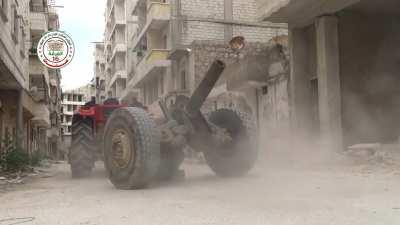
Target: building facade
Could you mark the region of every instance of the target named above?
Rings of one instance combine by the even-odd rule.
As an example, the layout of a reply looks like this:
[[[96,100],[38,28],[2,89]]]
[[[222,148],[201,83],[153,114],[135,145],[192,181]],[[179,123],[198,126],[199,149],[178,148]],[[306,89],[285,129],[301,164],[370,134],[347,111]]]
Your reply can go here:
[[[102,96],[106,98],[119,98],[122,96],[122,92],[126,89],[126,85],[128,74],[131,73],[131,66],[130,62],[133,54],[132,49],[128,50],[131,47],[128,47],[129,38],[134,29],[136,23],[134,18],[128,10],[135,1],[123,0],[108,0],[107,3],[105,13],[105,21],[106,25],[104,33],[104,37],[102,48],[101,44],[96,44],[97,59],[104,58],[104,70],[103,74],[104,80],[104,87],[101,86],[101,79],[99,79],[99,84],[96,85],[100,92],[105,92],[104,96],[99,93],[100,101]],[[104,49],[104,54],[100,56],[101,53],[98,49],[98,47]]]
[[[399,56],[396,50],[399,46],[399,25],[400,2],[393,0],[378,2],[371,0],[333,0],[327,1],[309,0],[300,2],[292,0],[257,0],[259,18],[267,21],[289,23],[289,40],[291,64],[290,85],[290,98],[291,120],[296,136],[309,136],[303,138],[316,140],[325,147],[319,149],[340,150],[354,144],[363,143],[392,143],[398,140],[400,129],[398,115],[400,111],[399,100],[399,90],[400,80],[398,73],[400,66],[398,62]]]
[[[75,111],[79,109],[79,107],[83,106],[86,102],[90,100],[88,92],[88,85],[77,89],[64,91],[62,95],[61,119],[61,126],[63,143],[64,149],[62,151],[67,152],[71,142],[71,134],[72,118]]]
[[[104,43],[102,42],[98,42],[100,43],[95,43],[94,59],[95,59],[94,69],[95,79],[95,88],[96,88],[95,92],[95,96],[97,101],[102,102],[106,99],[107,95],[106,88],[106,80],[105,71],[106,63],[104,55]]]
[[[166,99],[169,105],[169,97],[178,94],[189,96],[195,89],[215,59],[223,60],[229,67],[248,57],[256,61],[250,66],[240,64],[244,68],[234,69],[227,69],[209,97],[203,108],[206,111],[222,107],[236,107],[253,114],[260,126],[261,133],[266,133],[272,136],[279,133],[286,134],[289,128],[289,109],[288,84],[289,72],[287,48],[287,25],[267,22],[259,22],[257,15],[257,5],[255,0],[217,0],[211,1],[177,0],[162,1],[154,0],[125,1],[119,1],[109,2],[106,12],[106,20],[111,12],[111,18],[121,18],[119,7],[125,6],[125,18],[134,21],[128,26],[124,23],[112,26],[108,24],[105,30],[105,42],[96,44],[95,53],[95,72],[97,80],[97,99],[103,100],[102,96],[118,98],[122,102],[128,105],[136,100],[151,108],[157,106],[157,100]],[[125,40],[127,52],[121,52],[125,67],[122,73],[110,73],[113,63],[117,59],[114,54],[118,52],[118,48],[114,47],[108,39],[114,26],[113,36],[119,31],[116,27],[124,28],[126,33]],[[234,52],[228,45],[229,41],[236,36],[243,36],[247,44],[241,53]],[[249,80],[238,78],[233,83],[231,74],[241,71],[237,76],[249,77],[244,71],[253,67],[258,68],[251,73],[257,73],[258,79]],[[272,53],[277,45],[284,47],[276,55]],[[105,74],[103,79],[101,61],[105,57]],[[104,55],[99,54],[104,47]],[[119,76],[126,72],[127,76]],[[102,86],[102,79],[106,84]],[[116,3],[121,5],[115,7]],[[280,38],[284,39],[283,44]]]
[[[30,153],[39,152],[43,154],[53,154],[57,151],[56,147],[60,137],[59,122],[57,115],[61,90],[59,85],[60,77],[60,71],[50,71],[40,63],[34,50],[38,40],[42,34],[50,29],[58,29],[58,16],[54,9],[47,5],[47,1],[39,0],[26,0],[22,1],[10,0],[3,0],[0,4],[0,27],[1,31],[0,38],[0,99],[2,103],[0,111],[0,136],[2,140],[7,139],[11,139],[20,147]]]
[[[256,6],[254,1],[234,0],[202,1],[182,0],[160,1],[152,1],[140,0],[132,7],[132,14],[136,16],[138,21],[138,28],[132,39],[132,46],[135,56],[133,61],[134,69],[132,76],[128,77],[127,87],[121,99],[129,103],[130,99],[137,97],[146,105],[150,105],[154,103],[160,98],[166,97],[173,93],[181,93],[187,95],[192,93],[214,59],[219,58],[230,64],[237,61],[237,55],[229,49],[228,42],[235,36],[243,36],[251,50],[257,50],[259,54],[272,37],[286,33],[286,26],[267,23],[258,23],[255,16]],[[227,92],[225,83],[220,81],[211,96],[217,96]],[[135,96],[130,90],[139,90],[139,96]]]

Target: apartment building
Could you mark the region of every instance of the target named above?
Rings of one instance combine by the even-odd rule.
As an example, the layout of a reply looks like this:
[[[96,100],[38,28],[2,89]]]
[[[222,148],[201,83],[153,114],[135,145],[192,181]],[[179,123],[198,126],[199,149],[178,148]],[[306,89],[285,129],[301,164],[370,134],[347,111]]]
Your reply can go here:
[[[108,0],[105,13],[105,17],[106,25],[104,35],[104,52],[105,66],[104,70],[105,84],[105,97],[110,98],[110,97],[119,98],[122,94],[122,93],[126,88],[127,77],[131,70],[130,62],[133,54],[132,49],[128,50],[128,45],[129,37],[133,31],[136,22],[133,16],[128,10],[135,1],[123,0]],[[96,53],[97,51],[97,46],[96,47]]]
[[[96,87],[95,94],[96,100],[99,102],[103,102],[106,98],[107,97],[106,88],[106,80],[105,71],[106,63],[104,55],[104,43],[102,42],[98,42],[100,43],[95,43],[94,59],[95,59],[94,67],[95,81],[95,89]]]
[[[74,113],[79,107],[83,106],[86,102],[90,100],[91,99],[87,99],[88,94],[87,89],[88,91],[87,86],[84,87],[72,90],[64,91],[62,95],[61,119],[61,127],[64,145],[68,148],[69,145],[70,147],[71,138],[71,134],[72,118]]]
[[[290,81],[291,125],[294,133],[293,137],[299,137],[304,140],[316,141],[324,147],[314,149],[326,149],[330,151],[340,151],[348,146],[360,143],[397,143],[400,132],[399,120],[400,104],[399,90],[400,82],[399,72],[400,68],[398,50],[400,33],[399,26],[400,2],[396,0],[377,1],[369,0],[329,0],[325,1],[311,0],[307,1],[267,0],[257,0],[257,14],[260,20],[288,23],[290,28],[289,33],[291,68]],[[306,133],[310,137],[303,137]]]
[[[0,4],[0,44],[0,99],[1,103],[0,116],[0,135],[1,139],[9,139],[13,140],[22,148],[31,153],[39,151],[45,154],[50,154],[49,150],[56,151],[48,146],[55,147],[54,142],[57,136],[56,128],[49,132],[50,127],[57,127],[57,120],[55,115],[51,120],[51,113],[55,114],[57,107],[60,90],[59,83],[60,71],[53,71],[49,72],[38,60],[35,51],[33,51],[35,44],[42,33],[52,29],[58,29],[58,16],[54,10],[49,12],[49,8],[46,1],[40,0],[2,0]],[[49,136],[53,141],[49,142]]]
[[[130,11],[138,19],[138,28],[131,40],[130,45],[135,53],[135,59],[129,63],[136,65],[132,74],[128,77],[126,90],[120,99],[129,103],[129,99],[136,95],[128,90],[140,90],[138,98],[147,105],[155,103],[159,98],[168,96],[172,93],[179,93],[187,95],[192,93],[214,59],[219,58],[229,63],[237,62],[237,55],[229,49],[228,42],[235,36],[244,36],[251,52],[260,53],[272,37],[286,33],[286,27],[282,25],[276,25],[269,23],[258,23],[256,16],[256,5],[254,1],[242,0],[217,0],[211,1],[177,0],[164,1],[150,0],[139,0]],[[227,92],[226,84],[222,80],[211,95],[216,97]],[[234,100],[227,100],[215,104],[232,105]]]

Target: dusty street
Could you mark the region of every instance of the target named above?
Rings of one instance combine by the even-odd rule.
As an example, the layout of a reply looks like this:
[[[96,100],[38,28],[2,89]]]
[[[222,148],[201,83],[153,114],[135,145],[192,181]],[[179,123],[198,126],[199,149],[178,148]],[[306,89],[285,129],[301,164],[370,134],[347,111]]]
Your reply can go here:
[[[313,225],[329,224],[346,225],[373,225],[396,225],[400,223],[400,177],[397,170],[371,170],[358,166],[346,166],[338,167],[334,165],[323,166],[323,170],[309,164],[305,170],[302,166],[276,166],[272,163],[263,162],[245,178],[228,180],[217,178],[206,166],[192,165],[184,165],[187,169],[187,179],[180,182],[157,184],[148,190],[128,191],[116,190],[105,177],[104,169],[99,166],[92,178],[80,180],[71,180],[67,164],[58,164],[56,175],[45,179],[41,179],[0,196],[0,224],[16,224],[22,220],[3,221],[12,218],[31,217],[32,221],[23,224],[51,225],[62,224],[108,225],[133,224],[158,225],[225,224],[234,225],[261,224],[286,225],[290,224]]]

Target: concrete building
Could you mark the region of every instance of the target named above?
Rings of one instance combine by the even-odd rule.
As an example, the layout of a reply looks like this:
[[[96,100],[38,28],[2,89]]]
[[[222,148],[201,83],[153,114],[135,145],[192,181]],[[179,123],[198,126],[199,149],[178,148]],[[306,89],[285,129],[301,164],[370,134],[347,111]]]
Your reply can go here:
[[[130,12],[138,18],[138,28],[132,39],[131,46],[136,53],[134,59],[131,63],[135,65],[133,72],[128,78],[127,87],[121,99],[128,103],[133,98],[137,97],[146,105],[150,105],[160,98],[165,98],[174,93],[179,93],[187,95],[192,93],[214,59],[219,58],[229,63],[237,62],[237,55],[229,49],[228,42],[235,36],[244,36],[250,49],[260,53],[272,37],[286,33],[286,27],[282,25],[275,25],[267,22],[261,23],[256,20],[256,5],[254,1],[242,0],[227,0],[199,1],[189,0],[153,1],[139,0],[134,6]],[[226,93],[227,90],[224,77],[212,94],[214,98]],[[135,93],[130,90],[140,89],[139,96]],[[232,101],[221,102],[227,105],[232,104]]]
[[[52,71],[50,76],[48,70],[38,61],[35,51],[33,51],[35,44],[42,33],[50,29],[57,29],[58,19],[56,12],[54,11],[49,12],[49,8],[46,1],[40,0],[23,1],[3,0],[0,4],[0,97],[1,104],[0,115],[0,135],[1,139],[12,139],[22,148],[31,153],[38,151],[44,154],[49,154],[49,150],[54,151],[54,149],[49,148],[49,146],[48,137],[56,139],[57,135],[57,131],[47,133],[49,128],[57,127],[57,122],[54,123],[50,122],[50,114],[54,112],[57,104],[57,97],[60,92],[59,83],[60,71]],[[50,89],[50,83],[52,83],[53,90]],[[50,100],[54,103],[50,105]]]
[[[106,63],[104,55],[104,44],[105,43],[101,42],[99,43],[95,43],[95,48],[94,55],[95,61],[94,65],[95,83],[96,92],[95,95],[96,99],[98,102],[102,102],[106,99],[107,95],[106,90],[106,80],[105,71]]]
[[[126,87],[127,78],[130,71],[130,67],[129,63],[133,54],[131,49],[128,52],[128,43],[130,34],[133,30],[135,23],[134,18],[128,10],[135,1],[123,0],[108,0],[105,13],[105,17],[106,25],[104,35],[104,54],[105,64],[105,90],[106,94],[105,97],[110,97],[119,98]],[[96,47],[96,53],[97,51],[97,46]]]
[[[61,117],[60,119],[61,111],[61,104],[62,100],[61,96],[62,92],[61,87],[61,70],[48,69],[49,77],[49,88],[50,96],[49,101],[50,123],[50,129],[47,130],[48,146],[48,151],[52,157],[58,158],[61,156],[59,146],[61,146],[62,137],[61,126]],[[59,18],[55,8],[49,7],[48,10],[48,21],[49,25],[48,28],[50,31],[59,30],[60,26],[59,22]]]
[[[296,136],[310,136],[328,149],[334,151],[353,144],[381,142],[388,143],[397,141],[400,133],[400,129],[398,116],[400,111],[400,97],[399,93],[400,79],[398,75],[400,68],[398,51],[400,32],[399,28],[400,2],[396,0],[379,1],[367,0],[331,0],[327,1],[309,0],[302,1],[286,0],[257,0],[258,15],[260,19],[273,22],[288,23],[289,27],[289,40],[291,64],[290,85],[290,102],[292,126]]]
[[[62,96],[61,119],[63,140],[65,149],[63,150],[66,151],[68,147],[69,148],[71,140],[71,129],[73,113],[80,107],[86,103],[90,99],[87,99],[88,94],[87,89],[88,91],[87,86],[84,87],[72,90],[64,91],[62,95]]]

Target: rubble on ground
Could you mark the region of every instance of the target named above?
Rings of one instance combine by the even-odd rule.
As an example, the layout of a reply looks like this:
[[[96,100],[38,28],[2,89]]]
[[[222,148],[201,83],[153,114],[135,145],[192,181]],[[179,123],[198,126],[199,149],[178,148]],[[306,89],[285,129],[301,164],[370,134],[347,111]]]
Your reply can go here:
[[[11,189],[18,185],[24,184],[34,179],[35,178],[48,178],[54,176],[51,172],[51,167],[53,164],[57,164],[60,162],[57,162],[49,160],[45,160],[41,162],[39,167],[26,167],[23,171],[13,172],[1,172],[0,170],[0,193]]]
[[[389,173],[400,174],[400,144],[396,143],[392,144],[370,143],[364,143],[362,144],[357,144],[349,147],[345,153],[349,157],[352,159],[362,167],[362,171],[369,174],[373,170],[383,170]]]

